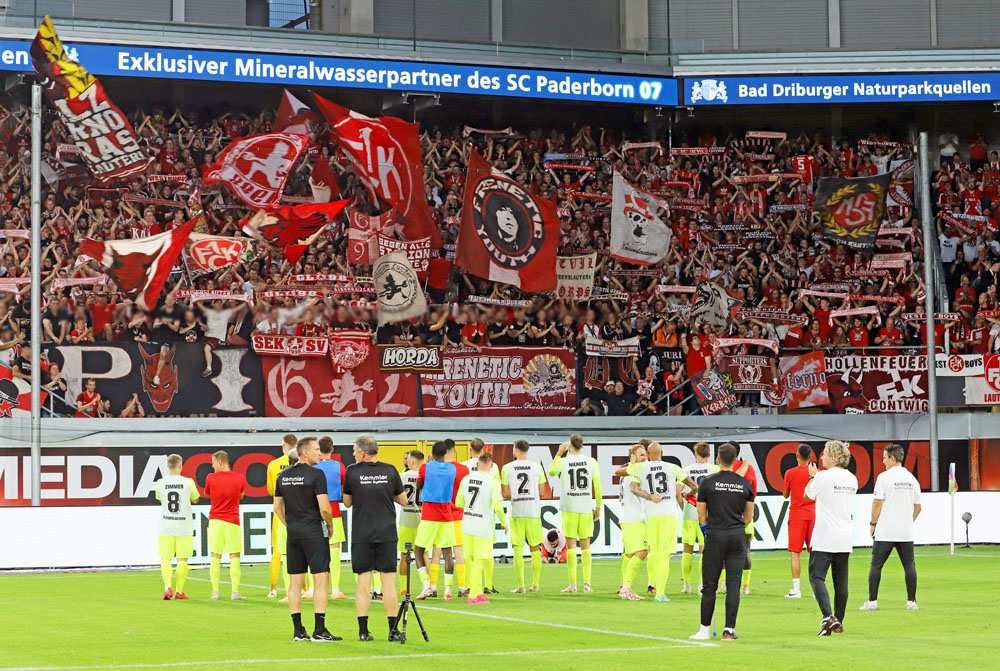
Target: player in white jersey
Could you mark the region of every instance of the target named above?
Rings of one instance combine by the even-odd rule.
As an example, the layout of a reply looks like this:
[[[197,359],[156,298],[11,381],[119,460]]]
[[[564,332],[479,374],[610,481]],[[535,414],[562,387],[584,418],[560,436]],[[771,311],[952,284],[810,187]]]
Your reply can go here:
[[[156,482],[155,489],[156,500],[161,501],[160,521],[158,525],[159,541],[159,555],[161,559],[161,572],[165,588],[162,600],[177,599],[183,600],[188,598],[183,591],[188,572],[188,559],[193,555],[193,538],[194,526],[191,505],[199,500],[198,488],[194,480],[181,475],[182,459],[179,454],[172,454],[167,457],[168,474]],[[176,592],[171,588],[172,576],[172,561],[176,556],[177,562]]]
[[[579,540],[583,569],[583,591],[590,593],[594,591],[590,583],[592,571],[592,557],[590,545],[594,530],[594,522],[599,520],[602,501],[600,474],[596,460],[583,454],[583,437],[579,434],[573,434],[568,442],[562,444],[549,470],[550,475],[561,476],[560,508],[563,530],[568,546],[567,561],[570,583],[562,592],[572,593],[577,591],[576,582],[576,545]]]
[[[421,505],[417,483],[419,469],[424,460],[424,454],[418,450],[412,450],[405,453],[403,459],[406,470],[401,475],[404,491],[407,497],[407,505],[403,506],[399,516],[398,547],[400,554],[399,572],[401,577],[401,584],[405,587],[401,592],[405,594],[406,577],[408,572],[407,554],[405,550],[405,545],[414,543],[421,513]]]
[[[510,536],[515,572],[518,586],[511,593],[525,593],[524,563],[523,550],[525,542],[530,546],[533,580],[530,592],[539,592],[542,565],[541,556],[541,544],[543,540],[543,531],[541,521],[541,499],[544,494],[546,481],[542,466],[536,462],[528,460],[527,456],[530,445],[526,440],[517,440],[514,444],[515,460],[506,464],[502,469],[500,482],[502,486],[503,498],[511,501],[510,514]]]
[[[643,598],[633,591],[632,584],[641,563],[648,556],[645,517],[641,500],[631,491],[631,483],[636,479],[628,475],[627,468],[615,473],[620,476],[620,499],[621,509],[619,522],[621,527],[624,549],[621,570],[621,584],[618,594],[624,600],[639,600]],[[629,451],[629,465],[647,461],[646,448],[644,444],[634,444]]]
[[[682,518],[682,540],[683,544],[682,565],[683,585],[681,594],[691,594],[691,576],[693,561],[694,546],[698,545],[700,562],[698,573],[700,579],[702,572],[702,566],[704,555],[704,545],[705,539],[698,522],[697,507],[697,500],[694,493],[688,486],[682,492],[685,501]],[[704,478],[720,470],[718,466],[709,462],[712,450],[707,442],[698,442],[694,447],[695,463],[690,464],[682,469],[686,475],[699,485]],[[701,581],[699,581],[698,593],[701,594],[702,588]]]
[[[469,592],[467,604],[480,604],[489,603],[484,594],[484,578],[488,565],[494,562],[493,551],[495,526],[494,515],[498,518],[506,530],[507,524],[503,510],[500,483],[490,474],[493,464],[491,454],[482,452],[477,461],[477,470],[471,471],[460,483],[455,505],[463,510],[462,520],[464,552],[467,565],[471,567],[469,578]]]
[[[460,463],[468,469],[470,473],[476,471],[478,467],[478,460],[485,448],[485,444],[483,440],[479,438],[474,438],[470,443],[470,458]],[[500,470],[494,461],[492,464],[490,474],[495,479],[500,480]]]

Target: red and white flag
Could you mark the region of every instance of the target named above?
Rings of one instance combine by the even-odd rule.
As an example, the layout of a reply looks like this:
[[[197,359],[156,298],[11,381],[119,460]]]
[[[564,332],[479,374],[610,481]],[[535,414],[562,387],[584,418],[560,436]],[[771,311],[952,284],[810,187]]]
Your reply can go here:
[[[317,203],[292,206],[269,207],[259,210],[243,226],[243,231],[252,238],[268,242],[281,250],[288,261],[295,264],[320,232],[341,212],[348,202],[346,199],[330,203]]]
[[[187,207],[192,210],[196,210],[200,211],[203,209],[199,185],[195,186],[187,201]]]
[[[359,176],[378,197],[390,204],[399,212],[403,221],[403,234],[409,241],[430,236],[433,249],[441,246],[438,230],[425,197],[418,126],[394,117],[370,118],[313,94],[321,111],[331,127],[331,141],[337,141]]]
[[[514,285],[528,292],[554,291],[557,287],[556,258],[560,228],[555,206],[549,201],[535,198],[524,187],[502,175],[493,173],[490,165],[474,150],[470,156],[465,194],[456,251],[456,263],[478,277]]]
[[[0,419],[15,417],[30,417],[31,411],[31,388],[29,383],[22,379],[14,378],[11,369],[5,366],[0,366]],[[43,405],[47,398],[47,392],[43,388],[40,392],[40,401]]]
[[[255,256],[255,251],[249,239],[192,233],[189,238],[190,243],[187,248],[187,267],[190,273],[196,277],[202,274],[225,269],[237,264],[252,260]]]
[[[150,310],[154,307],[169,275],[195,226],[196,217],[183,225],[163,233],[137,239],[108,241],[101,241],[84,238],[80,241],[79,251],[97,260],[101,267],[115,282],[121,291],[127,295],[141,309]]]
[[[299,134],[308,135],[313,132],[315,126],[321,123],[321,118],[304,103],[298,99],[286,89],[283,93],[282,99],[276,114],[273,129],[276,132],[298,133]]]
[[[396,211],[391,209],[380,215],[366,215],[353,208],[349,214],[348,246],[347,250],[348,262],[354,264],[371,265],[378,255],[374,237],[377,233],[391,234],[396,222]]]
[[[271,133],[238,139],[230,144],[207,173],[203,181],[205,185],[225,183],[236,196],[253,207],[263,207],[276,204],[280,198],[285,183],[296,161],[309,142],[309,136],[289,133]]]
[[[338,182],[327,161],[322,155],[316,161],[312,169],[309,182],[315,203],[324,203],[341,198]]]

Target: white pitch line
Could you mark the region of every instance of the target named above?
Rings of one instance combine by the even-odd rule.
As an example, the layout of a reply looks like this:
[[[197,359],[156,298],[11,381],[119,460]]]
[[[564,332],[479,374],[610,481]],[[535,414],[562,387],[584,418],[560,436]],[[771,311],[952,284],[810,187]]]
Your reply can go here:
[[[552,622],[530,620],[497,615],[436,607],[420,604],[419,609],[496,619],[519,623],[575,630],[593,633],[628,637],[682,644],[682,647],[692,646],[701,647],[717,647],[718,644],[686,640],[667,637],[662,637],[638,633],[609,630]],[[254,588],[269,589],[261,586],[248,584],[245,586]],[[209,581],[203,578],[195,578],[189,577],[188,580]],[[225,581],[220,581],[221,584],[230,584]]]
[[[626,632],[600,629],[560,623],[523,619],[478,612],[448,609],[439,607],[420,605],[419,610],[428,610],[462,615],[483,617],[519,623],[575,630],[602,634],[638,638],[684,644],[680,647],[692,646],[707,647],[717,647],[717,644],[666,637],[662,637],[632,632]]]
[[[527,655],[566,654],[566,649],[553,650],[505,651],[438,653],[424,653],[389,655],[376,655],[345,657],[330,657],[216,660],[160,663],[149,663],[102,665],[2,667],[0,671],[68,671],[94,669],[130,669],[163,668],[239,664],[312,663],[433,658],[491,656],[514,656]],[[623,653],[622,647],[594,648],[573,650],[572,653],[599,653],[608,652]],[[682,647],[677,645],[663,645],[626,649],[630,652],[637,651],[659,650]]]

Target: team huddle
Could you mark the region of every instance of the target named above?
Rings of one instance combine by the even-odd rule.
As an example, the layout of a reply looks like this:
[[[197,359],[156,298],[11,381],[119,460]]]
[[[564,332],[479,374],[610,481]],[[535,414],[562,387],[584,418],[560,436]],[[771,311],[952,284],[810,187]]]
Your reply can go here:
[[[353,465],[346,467],[335,457],[331,438],[284,436],[282,455],[267,466],[267,492],[274,497],[270,598],[278,598],[278,577],[282,577],[294,627],[293,641],[340,641],[325,628],[327,599],[342,599],[340,545],[347,540],[340,507],[352,508],[351,567],[357,583],[355,600],[360,641],[374,640],[367,626],[371,599],[384,602],[391,641],[405,640],[398,623],[399,595],[406,595],[411,547],[418,573],[412,597],[419,600],[437,597],[442,563],[444,568],[443,599],[464,598],[469,605],[489,604],[488,594],[497,594],[493,580],[495,533],[499,525],[509,535],[517,584],[511,593],[539,592],[543,562],[566,561],[568,581],[563,593],[593,592],[591,541],[601,514],[603,491],[597,461],[583,452],[584,438],[576,433],[558,448],[547,474],[559,478],[560,529],[543,528],[542,505],[549,483],[542,465],[529,459],[530,444],[522,439],[513,444],[514,459],[499,469],[480,438],[470,442],[470,459],[457,463],[454,440],[435,441],[428,456],[416,449],[404,453],[402,474],[393,465],[378,461],[378,444],[370,434],[356,437]],[[682,540],[680,594],[691,594],[694,547],[700,552],[701,627],[692,639],[710,639],[717,593],[726,594],[723,640],[735,640],[740,596],[749,594],[757,475],[731,442],[718,446],[714,465],[708,442],[694,446],[695,462],[682,468],[664,460],[662,447],[647,439],[630,447],[628,462],[614,473],[620,477],[620,522],[623,544],[619,598],[640,601],[644,590],[657,602],[667,602],[670,557]],[[796,466],[784,473],[784,496],[791,499],[788,532],[793,584],[786,598],[801,598],[799,553],[809,549],[809,581],[823,616],[820,635],[842,633],[847,599],[847,566],[852,544],[851,512],[858,481],[848,469],[850,454],[847,444],[829,440],[820,457],[824,470],[817,470],[809,445],[799,445]],[[885,470],[876,481],[871,526],[874,543],[868,598],[861,610],[876,610],[881,567],[895,547],[906,571],[907,609],[916,609],[912,522],[919,512],[919,484],[902,466],[902,448],[894,444],[885,449]],[[159,547],[165,599],[183,599],[193,535],[192,505],[200,500],[196,483],[181,474],[181,456],[168,456],[168,475],[157,482],[156,496],[161,503]],[[208,530],[212,599],[219,599],[222,554],[230,556],[231,599],[241,599],[239,502],[247,488],[243,476],[230,470],[226,452],[215,452],[203,494],[211,500]],[[312,599],[316,626],[309,636],[301,622],[302,601]],[[644,560],[647,572],[646,590],[632,588]],[[832,568],[835,597],[832,607],[826,587],[826,573]],[[531,559],[531,586],[525,576],[525,545]],[[172,585],[172,560],[177,559],[176,583]],[[396,590],[397,572],[405,589]]]

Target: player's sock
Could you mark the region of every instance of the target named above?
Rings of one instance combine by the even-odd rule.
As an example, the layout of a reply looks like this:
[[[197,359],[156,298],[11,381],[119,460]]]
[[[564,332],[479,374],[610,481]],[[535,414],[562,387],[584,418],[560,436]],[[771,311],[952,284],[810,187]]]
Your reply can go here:
[[[330,585],[333,592],[338,594],[340,591],[341,577],[341,563],[339,557],[338,557],[331,560],[330,569]]]
[[[693,554],[684,552],[682,555],[682,576],[684,584],[689,584],[691,581],[691,577],[693,561]]]
[[[792,580],[793,584],[792,591],[795,592],[800,592],[800,579],[798,578],[793,578]]]
[[[655,568],[653,579],[656,590],[657,597],[666,596],[666,586],[669,576],[669,553],[658,553],[654,560],[657,564]]]
[[[321,632],[325,630],[325,613],[314,613],[314,632]]]
[[[699,566],[698,570],[699,580],[699,584],[702,584],[703,566],[704,553],[701,547],[699,547]]]
[[[531,556],[533,580],[533,586],[539,586],[542,569],[541,555],[540,550],[531,551]]]
[[[628,571],[628,567],[630,563],[631,557],[627,557],[623,554],[620,569],[621,573],[620,582],[624,586],[626,583],[626,578]]]
[[[446,572],[444,579],[445,590],[445,594],[451,594],[451,589],[454,579],[454,575]]]
[[[469,599],[474,599],[482,595],[484,590],[483,583],[483,571],[479,561],[475,560],[472,566],[472,570],[469,579]]]
[[[281,573],[282,564],[281,559],[281,555],[277,553],[274,553],[270,562],[270,585],[272,590],[277,590],[278,578]]]
[[[304,631],[301,621],[301,613],[294,613],[290,615],[293,622],[294,631],[297,632]]]
[[[569,576],[569,585],[576,585],[577,581],[577,557],[575,548],[571,548],[567,554],[567,564]]]
[[[581,550],[582,557],[583,577],[583,582],[588,584],[591,582],[592,568],[592,554],[590,549]]]
[[[242,574],[240,560],[238,557],[231,557],[230,564],[230,568],[229,572],[231,585],[231,590],[234,594],[239,592],[239,586]]]
[[[482,560],[483,562],[485,576],[484,581],[485,588],[492,590],[493,588],[493,578],[495,563],[491,557]]]
[[[212,557],[210,567],[210,580],[213,592],[218,592],[221,578],[221,558]]]
[[[639,570],[642,560],[638,555],[634,555],[630,559],[625,578],[624,585],[631,587],[633,581]]]
[[[417,568],[419,578],[422,582],[425,589],[430,586],[427,567]]]
[[[359,629],[359,635],[365,635],[369,633],[368,628],[368,616],[359,616],[357,617]]]
[[[522,589],[525,587],[524,566],[523,547],[521,551],[515,551],[514,554],[513,561],[518,587]],[[531,568],[534,569],[534,562]]]
[[[164,584],[164,589],[167,590],[171,588],[172,576],[172,560],[165,559],[161,559],[161,573]],[[179,585],[177,591],[181,591]]]
[[[750,578],[751,570],[747,569],[742,571],[742,585],[745,587],[749,586],[750,582]]]
[[[466,584],[466,566],[464,563],[456,564],[457,583],[460,591],[464,589]]]
[[[189,568],[187,561],[181,562],[179,561],[177,565],[176,588],[177,592],[183,593]]]
[[[440,570],[440,565],[437,563],[431,563],[428,568],[429,568],[430,582],[431,586],[436,590],[438,585],[438,581]]]

